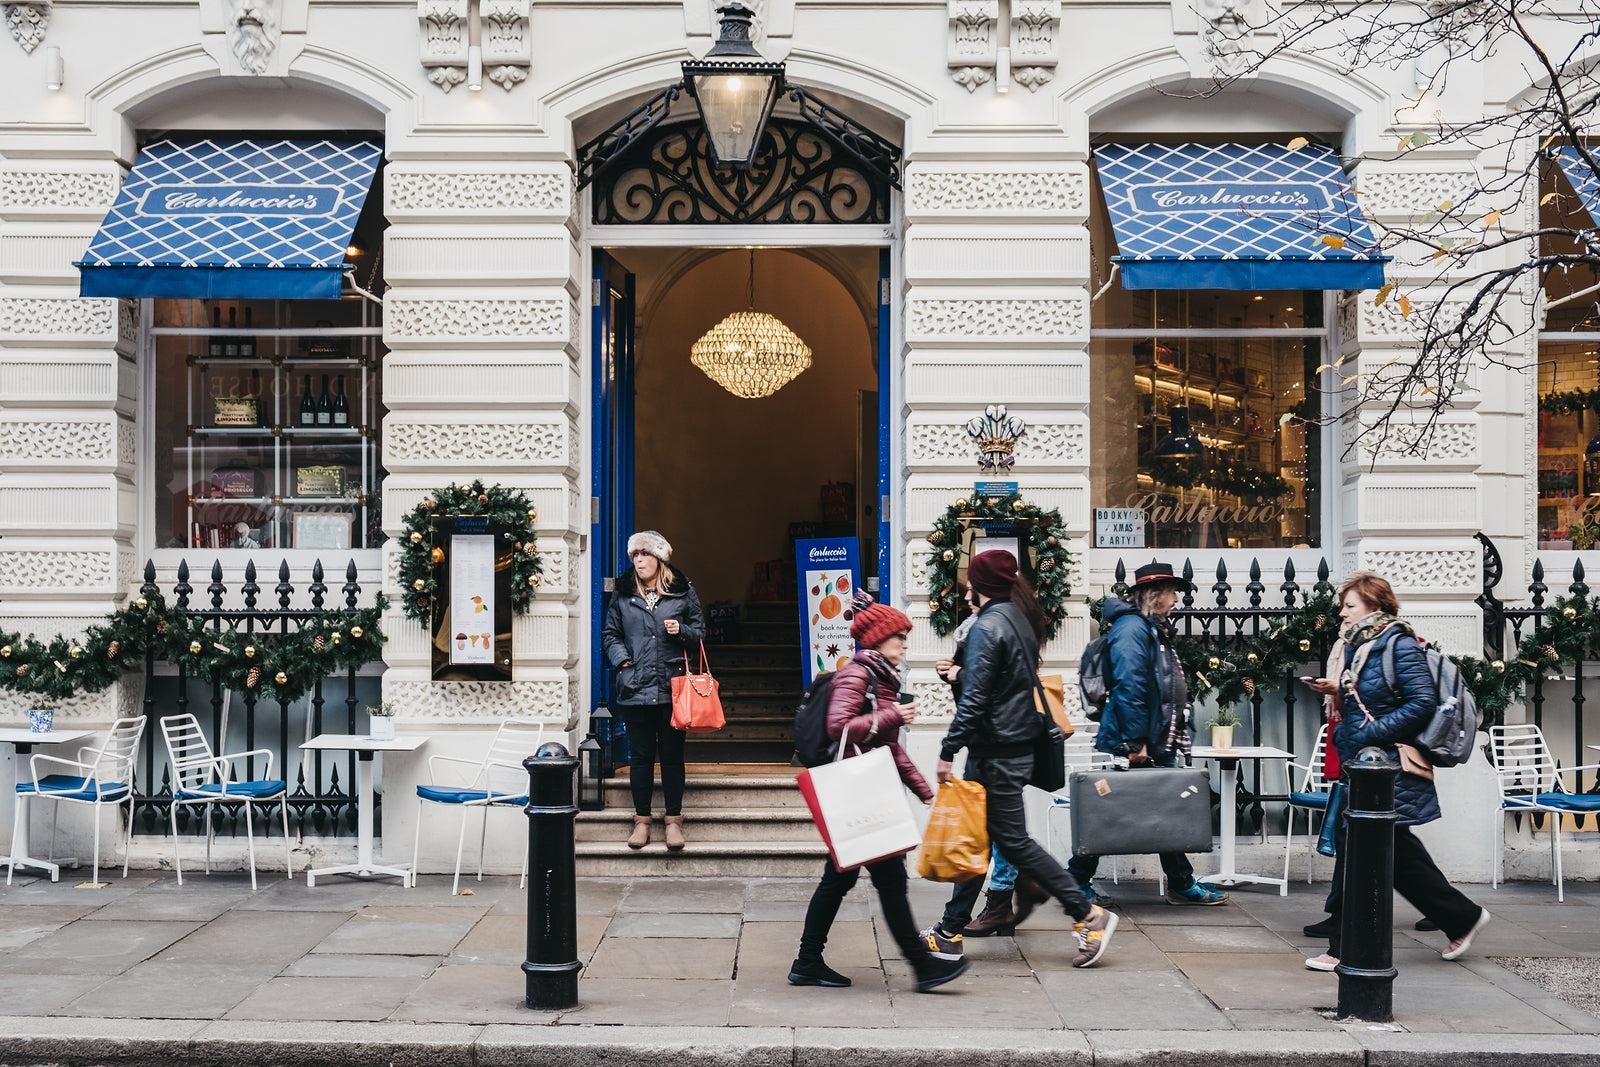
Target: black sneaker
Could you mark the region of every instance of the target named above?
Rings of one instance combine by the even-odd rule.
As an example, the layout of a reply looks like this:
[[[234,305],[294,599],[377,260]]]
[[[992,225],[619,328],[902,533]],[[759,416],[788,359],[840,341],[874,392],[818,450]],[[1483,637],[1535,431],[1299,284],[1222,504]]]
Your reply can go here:
[[[820,959],[813,962],[796,959],[793,963],[787,977],[790,984],[800,986],[848,987],[852,984],[850,978],[830,968]]]
[[[949,960],[930,955],[910,959],[915,973],[917,993],[928,992],[960,976],[969,967],[969,962],[964,958]]]
[[[1303,935],[1309,938],[1329,938],[1337,932],[1337,925],[1331,915],[1316,923],[1303,926]]]

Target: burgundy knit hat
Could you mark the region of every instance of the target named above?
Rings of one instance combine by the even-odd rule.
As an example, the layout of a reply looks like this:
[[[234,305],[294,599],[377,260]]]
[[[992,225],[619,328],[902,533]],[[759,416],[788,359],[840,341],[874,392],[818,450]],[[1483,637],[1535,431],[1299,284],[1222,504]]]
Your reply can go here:
[[[1009,551],[992,550],[975,555],[968,564],[967,573],[968,584],[977,592],[986,597],[1004,599],[1009,597],[1018,578],[1018,568],[1016,559]]]
[[[912,622],[906,614],[893,606],[874,602],[869,596],[858,590],[851,603],[855,614],[850,627],[850,633],[860,649],[873,648],[896,633],[908,633],[912,628]]]

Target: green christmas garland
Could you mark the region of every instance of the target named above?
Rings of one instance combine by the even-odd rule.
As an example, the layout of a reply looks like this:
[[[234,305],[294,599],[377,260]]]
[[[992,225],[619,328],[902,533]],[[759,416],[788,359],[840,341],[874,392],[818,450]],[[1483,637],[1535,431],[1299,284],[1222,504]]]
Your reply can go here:
[[[525,614],[542,579],[542,560],[536,546],[537,511],[523,493],[495,485],[486,488],[480,480],[439,489],[404,516],[399,578],[405,615],[425,625],[431,621],[431,602],[439,587],[434,568],[444,561],[444,549],[432,545],[432,518],[439,516],[484,517],[507,528],[505,536],[513,542],[511,594],[514,612]]]
[[[948,636],[959,624],[964,606],[957,578],[964,519],[1006,521],[1033,520],[1028,544],[1035,552],[1036,593],[1047,620],[1046,641],[1056,636],[1064,617],[1065,601],[1070,594],[1070,571],[1072,560],[1065,543],[1068,536],[1058,509],[1045,510],[1022,500],[1019,494],[1013,493],[1001,498],[958,499],[937,522],[928,540],[933,552],[929,573],[931,625],[940,636]]]
[[[1340,626],[1334,595],[1330,592],[1313,593],[1302,607],[1265,618],[1267,629],[1255,635],[1241,635],[1242,645],[1225,652],[1203,639],[1176,635],[1172,646],[1183,667],[1191,702],[1213,697],[1219,709],[1232,707],[1261,691],[1280,685],[1286,673],[1310,662],[1314,647],[1331,644]],[[1487,725],[1501,723],[1506,708],[1540,677],[1588,658],[1591,650],[1600,648],[1600,608],[1588,597],[1559,598],[1545,613],[1539,630],[1522,638],[1513,659],[1488,661],[1468,656],[1452,656]],[[1087,601],[1102,634],[1109,628],[1102,617],[1104,598]]]
[[[1600,389],[1589,389],[1544,393],[1539,396],[1539,411],[1549,413],[1573,413],[1587,411],[1600,412]]]
[[[202,615],[168,607],[159,593],[141,595],[75,640],[59,636],[45,643],[34,637],[0,631],[0,687],[53,702],[104,690],[154,655],[218,686],[252,693],[262,700],[290,702],[310,691],[320,679],[379,658],[385,639],[379,623],[387,602],[380,593],[374,608],[321,611],[313,615],[295,631],[284,634],[244,633],[208,627]]]

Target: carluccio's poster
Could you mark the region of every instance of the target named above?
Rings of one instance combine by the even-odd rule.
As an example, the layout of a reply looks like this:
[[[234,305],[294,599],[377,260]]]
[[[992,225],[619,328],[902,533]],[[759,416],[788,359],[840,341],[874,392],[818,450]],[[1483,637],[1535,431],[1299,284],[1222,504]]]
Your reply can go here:
[[[836,670],[849,661],[857,648],[849,632],[853,615],[851,599],[860,582],[859,540],[855,537],[801,540],[795,541],[802,631],[804,638],[804,681],[808,686],[816,675]]]

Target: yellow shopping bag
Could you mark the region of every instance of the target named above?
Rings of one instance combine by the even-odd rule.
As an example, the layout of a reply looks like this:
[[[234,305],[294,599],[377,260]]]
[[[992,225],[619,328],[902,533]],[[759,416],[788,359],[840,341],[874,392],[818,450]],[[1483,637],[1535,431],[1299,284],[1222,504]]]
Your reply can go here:
[[[984,875],[989,865],[990,847],[986,824],[986,791],[982,785],[959,779],[954,779],[939,786],[918,858],[918,875],[924,879],[943,882],[959,882]]]

